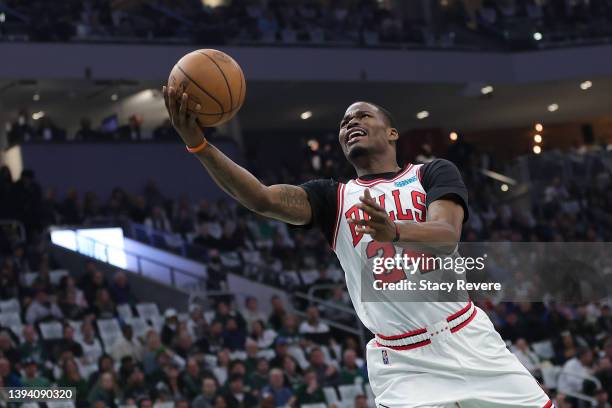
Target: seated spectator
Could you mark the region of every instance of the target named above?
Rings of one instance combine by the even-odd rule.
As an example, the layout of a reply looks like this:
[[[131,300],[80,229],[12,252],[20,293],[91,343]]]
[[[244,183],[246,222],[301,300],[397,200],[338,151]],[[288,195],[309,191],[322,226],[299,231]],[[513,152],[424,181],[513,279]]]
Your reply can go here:
[[[73,358],[62,360],[61,365],[62,369],[61,376],[58,381],[58,387],[64,387],[75,388],[76,392],[76,401],[78,406],[82,406],[87,398],[89,391],[88,383],[81,375],[77,364]]]
[[[24,326],[22,331],[23,339],[19,347],[19,354],[21,359],[31,359],[41,366],[48,358],[48,354],[44,343],[39,338],[33,325],[28,324]]]
[[[262,349],[270,348],[274,342],[275,337],[276,338],[277,334],[274,330],[270,329],[266,329],[262,320],[258,320],[253,323],[251,332],[249,338],[256,342],[257,346]]]
[[[48,294],[42,290],[36,292],[34,299],[27,309],[25,317],[26,322],[30,324],[34,324],[44,320],[57,319],[62,319],[63,315],[58,306],[50,301]]]
[[[95,333],[94,327],[90,321],[84,321],[81,326],[81,330],[82,338],[78,340],[79,343],[83,351],[83,357],[80,361],[86,365],[94,365],[104,353],[102,345]]]
[[[258,401],[253,395],[245,391],[244,386],[243,377],[240,375],[233,375],[229,378],[227,390],[222,394],[227,403],[227,408],[245,408],[258,406]]]
[[[187,361],[185,371],[181,373],[180,380],[183,395],[191,400],[193,399],[200,393],[202,385],[202,374],[198,360],[194,357],[190,357]]]
[[[278,336],[275,340],[274,344],[275,346],[275,355],[270,362],[270,366],[277,368],[282,368],[283,364],[284,358],[289,355],[289,345],[288,340],[281,336]]]
[[[202,379],[201,386],[201,393],[193,400],[192,404],[192,408],[212,408],[215,404],[215,398],[217,395],[218,385],[217,380],[213,377],[207,376]]]
[[[163,344],[168,346],[173,344],[173,342],[178,331],[178,315],[175,309],[169,308],[164,313],[164,322],[161,333],[161,340]]]
[[[154,329],[150,329],[146,335],[146,343],[145,347],[143,351],[143,355],[142,359],[144,372],[147,377],[157,370],[157,355],[166,349],[162,346],[161,340],[159,335]]]
[[[290,314],[285,314],[283,319],[281,328],[277,334],[282,337],[291,345],[295,345],[301,342],[304,336],[300,333],[298,323],[298,319],[296,315]]]
[[[20,363],[21,357],[18,348],[16,348],[13,341],[10,336],[5,330],[0,333],[0,354],[4,357],[8,359],[13,366],[15,366]]]
[[[156,231],[167,232],[172,232],[171,225],[162,207],[158,206],[154,206],[151,211],[151,215],[145,219],[144,225],[148,228]]]
[[[110,319],[114,318],[116,312],[115,305],[110,296],[109,291],[105,288],[101,288],[97,290],[95,301],[92,308],[95,315],[100,319]]]
[[[303,381],[303,377],[301,374],[301,370],[297,362],[293,356],[287,355],[283,360],[283,367],[284,374],[288,384],[295,390]]]
[[[329,338],[329,326],[319,320],[319,309],[315,306],[309,306],[306,312],[306,320],[302,322],[299,328],[299,332],[317,343],[322,344],[326,343]]]
[[[43,388],[51,386],[51,381],[39,373],[37,362],[32,359],[28,359],[23,362],[23,369],[24,375],[22,378],[22,382],[25,387],[39,387]]]
[[[40,290],[42,290],[48,293],[53,293],[54,288],[50,278],[50,272],[46,263],[42,263],[37,274],[30,287],[33,292]]]
[[[17,276],[17,274],[11,264],[5,262],[0,265],[0,298],[2,299],[15,298],[19,296],[20,290],[19,282]]]
[[[168,396],[173,400],[179,399],[184,397],[182,393],[182,388],[179,382],[180,367],[172,362],[164,366],[163,371],[163,375],[160,381],[158,381],[155,387],[158,392],[164,394]]]
[[[126,399],[130,398],[135,400],[139,400],[150,397],[149,392],[149,388],[145,381],[145,376],[143,372],[140,367],[136,366],[129,374],[125,383],[123,397]]]
[[[197,234],[194,238],[192,242],[197,245],[210,249],[219,249],[219,239],[210,234],[209,229],[207,223],[201,223],[197,228]]]
[[[186,360],[188,359],[188,357],[198,352],[199,352],[198,347],[194,343],[193,338],[186,328],[183,327],[179,328],[179,333],[174,344],[174,351],[182,358]]]
[[[528,371],[537,378],[541,378],[540,364],[540,360],[538,356],[530,349],[529,345],[525,339],[519,338],[515,343],[511,350],[514,354]]]
[[[217,362],[216,366],[212,370],[214,375],[220,384],[224,384],[229,376],[230,356],[228,350],[222,350],[217,353]]]
[[[214,321],[211,325],[209,330],[208,335],[207,341],[210,352],[217,352],[223,349],[224,345],[223,344],[223,324],[219,321]]]
[[[110,354],[115,361],[119,361],[126,356],[131,356],[138,362],[142,361],[143,348],[141,342],[133,336],[133,330],[131,325],[127,324],[123,324],[121,328],[122,332],[122,336],[119,336],[115,341],[110,351]]]
[[[98,381],[89,393],[87,399],[90,404],[93,405],[101,401],[108,407],[116,407],[115,399],[121,399],[121,394],[120,389],[116,383],[113,373],[109,372],[105,372],[100,376]]]
[[[243,318],[238,311],[230,308],[227,302],[222,301],[217,304],[216,311],[214,316],[213,321],[219,321],[225,326],[227,322],[230,318],[235,320],[236,323],[239,328],[243,329],[247,326]]]
[[[107,289],[108,285],[104,276],[102,272],[98,270],[94,262],[88,262],[86,265],[86,273],[81,279],[79,286],[83,291],[85,299],[92,301],[96,298],[97,291],[102,288]]]
[[[22,387],[23,385],[19,375],[12,369],[12,365],[8,359],[4,357],[0,357],[0,378],[1,384],[5,387]]]
[[[58,304],[65,318],[72,320],[77,320],[82,318],[88,311],[87,302],[84,297],[83,292],[75,286],[74,278],[68,276],[63,278],[60,284],[60,290],[58,296]]]
[[[241,312],[246,324],[247,329],[250,333],[253,329],[253,324],[257,321],[265,321],[265,314],[258,309],[258,302],[256,297],[248,296],[245,302],[245,308]]]
[[[314,370],[317,375],[318,382],[323,386],[327,386],[334,385],[338,377],[338,373],[337,369],[333,366],[326,363],[325,360],[324,355],[320,348],[314,348],[310,353],[309,357],[310,367]]]
[[[246,335],[242,329],[238,325],[237,321],[233,318],[229,318],[226,323],[224,332],[223,333],[223,344],[231,351],[244,350],[245,343],[246,339]]]
[[[56,342],[53,355],[54,355],[57,361],[64,352],[69,351],[74,356],[79,358],[83,357],[83,349],[81,345],[74,338],[74,330],[71,325],[66,323],[63,327],[63,337]]]
[[[113,302],[118,305],[127,304],[131,304],[135,302],[134,296],[132,294],[130,286],[127,277],[126,273],[123,271],[117,271],[114,277],[113,282],[110,287],[110,292]]]
[[[77,287],[76,282],[73,276],[68,275],[61,278],[59,286],[60,296],[64,295],[68,293],[74,293],[74,300],[77,305],[83,308],[87,308],[88,304],[83,291]]]
[[[247,384],[254,390],[260,390],[267,385],[269,377],[269,363],[267,359],[263,358],[258,358],[255,369],[247,378]]]
[[[98,360],[97,369],[98,370],[91,374],[88,380],[88,385],[90,389],[100,380],[100,376],[106,373],[110,373],[115,379],[115,367],[113,359],[107,354],[103,354]]]
[[[355,384],[358,377],[361,379],[361,383],[365,382],[366,375],[362,367],[357,366],[357,353],[353,350],[349,349],[344,351],[342,364],[339,375],[339,384]]]
[[[319,275],[312,285],[323,286],[329,286],[334,284],[333,280],[329,278],[329,274],[327,269],[327,265],[324,264],[319,267],[318,271]],[[332,288],[323,288],[325,289],[320,289],[315,292],[317,296],[320,296],[321,298],[328,299],[331,297],[332,292]]]
[[[275,407],[292,406],[295,400],[295,398],[291,389],[285,385],[283,371],[277,368],[270,370],[268,384],[262,388],[261,394],[264,399],[267,395],[271,395],[274,399]]]
[[[296,394],[296,401],[299,407],[305,404],[326,404],[326,399],[322,389],[318,381],[316,372],[312,369],[307,369],[304,374],[304,383],[298,387]]]
[[[559,376],[558,383],[558,390],[565,393],[582,393],[583,389],[584,381],[592,376],[593,351],[588,348],[578,348],[577,356],[572,358],[565,363]]]

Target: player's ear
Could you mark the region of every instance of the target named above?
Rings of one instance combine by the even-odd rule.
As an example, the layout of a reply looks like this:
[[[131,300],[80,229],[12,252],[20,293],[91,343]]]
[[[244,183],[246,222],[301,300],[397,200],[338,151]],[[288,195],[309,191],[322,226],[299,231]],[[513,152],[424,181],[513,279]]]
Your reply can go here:
[[[391,141],[397,141],[399,138],[399,133],[397,129],[395,128],[389,128],[387,134],[388,132],[388,140]]]

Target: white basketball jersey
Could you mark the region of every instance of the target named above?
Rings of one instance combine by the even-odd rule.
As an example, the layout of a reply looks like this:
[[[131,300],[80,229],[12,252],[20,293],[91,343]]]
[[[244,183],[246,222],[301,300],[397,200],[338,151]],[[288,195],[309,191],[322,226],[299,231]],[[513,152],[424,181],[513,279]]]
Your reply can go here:
[[[378,256],[392,257],[402,250],[390,243],[380,243],[372,240],[370,235],[355,232],[356,225],[347,223],[348,218],[364,219],[364,213],[357,206],[360,202],[359,197],[364,195],[364,191],[367,187],[375,201],[387,211],[392,220],[419,223],[426,221],[426,197],[427,193],[421,183],[421,165],[409,165],[392,179],[376,179],[367,181],[359,179],[351,180],[345,184],[339,183],[337,194],[337,214],[332,246],[343,268],[349,293],[356,312],[365,326],[375,334],[394,335],[425,327],[448,317],[465,306],[465,301],[440,301],[425,299],[421,302],[365,299],[363,295],[372,291],[364,291],[361,285],[368,285],[374,279],[381,279],[379,274],[373,279],[372,269],[364,268],[367,259]],[[392,282],[413,277],[400,269],[385,275],[384,279]]]

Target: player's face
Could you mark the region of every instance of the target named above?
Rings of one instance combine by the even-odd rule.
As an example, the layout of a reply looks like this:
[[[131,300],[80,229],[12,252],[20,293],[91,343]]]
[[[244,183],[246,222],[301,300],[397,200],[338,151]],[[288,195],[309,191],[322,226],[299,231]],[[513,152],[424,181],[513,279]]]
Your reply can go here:
[[[343,118],[340,123],[339,138],[339,142],[346,157],[350,160],[387,148],[389,144],[390,129],[383,115],[376,107],[364,102],[358,102],[353,104],[347,109]]]

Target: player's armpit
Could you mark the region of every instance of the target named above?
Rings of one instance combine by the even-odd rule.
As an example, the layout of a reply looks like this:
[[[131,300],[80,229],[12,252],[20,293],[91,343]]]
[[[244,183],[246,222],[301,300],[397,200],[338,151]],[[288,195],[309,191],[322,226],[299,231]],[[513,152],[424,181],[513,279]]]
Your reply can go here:
[[[260,213],[263,215],[296,225],[304,225],[311,222],[312,215],[312,211],[306,191],[300,187],[292,185],[281,184],[279,185],[273,185],[266,188],[266,194],[268,201]]]

